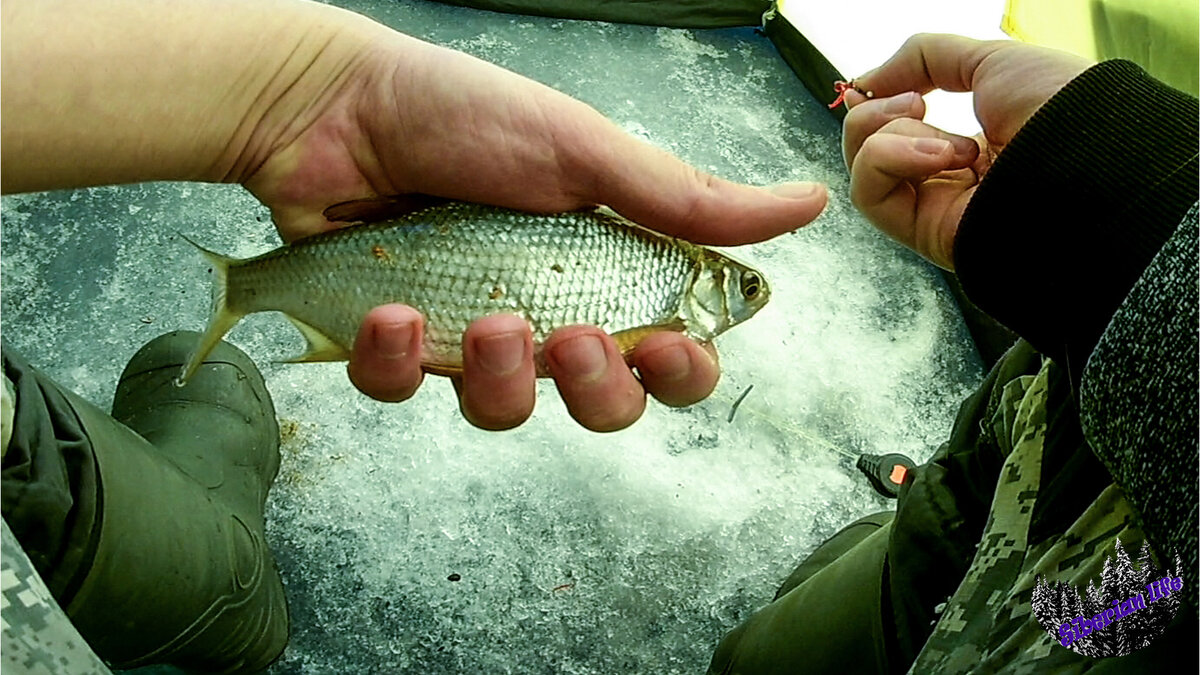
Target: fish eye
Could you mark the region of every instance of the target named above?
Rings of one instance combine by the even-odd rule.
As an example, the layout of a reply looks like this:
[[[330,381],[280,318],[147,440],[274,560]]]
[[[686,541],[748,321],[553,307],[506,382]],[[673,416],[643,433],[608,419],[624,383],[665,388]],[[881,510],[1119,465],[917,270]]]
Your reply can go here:
[[[742,277],[741,282],[741,291],[744,297],[748,300],[754,300],[758,295],[761,289],[761,280],[757,274],[749,273]]]

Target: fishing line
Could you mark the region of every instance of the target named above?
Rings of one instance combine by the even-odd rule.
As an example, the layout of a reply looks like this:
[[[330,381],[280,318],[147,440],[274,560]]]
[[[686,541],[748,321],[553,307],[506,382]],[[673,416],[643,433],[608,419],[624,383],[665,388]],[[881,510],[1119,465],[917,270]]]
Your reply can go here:
[[[859,453],[853,453],[822,437],[816,435],[793,423],[779,419],[750,405],[739,406],[754,386],[750,385],[739,397],[736,401],[720,395],[715,394],[710,398],[730,403],[732,407],[728,421],[732,421],[733,413],[744,408],[745,414],[756,416],[782,432],[794,435],[812,443],[818,444],[849,458],[857,460]]]

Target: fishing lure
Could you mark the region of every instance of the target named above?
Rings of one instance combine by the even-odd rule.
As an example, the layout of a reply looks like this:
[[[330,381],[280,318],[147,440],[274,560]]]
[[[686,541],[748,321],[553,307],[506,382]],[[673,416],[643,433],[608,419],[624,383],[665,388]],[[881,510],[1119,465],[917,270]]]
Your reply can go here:
[[[845,100],[846,91],[853,90],[869,98],[873,98],[875,92],[871,91],[864,91],[856,84],[854,80],[846,81],[839,80],[834,82],[833,88],[838,97],[827,107],[834,109],[841,105]]]

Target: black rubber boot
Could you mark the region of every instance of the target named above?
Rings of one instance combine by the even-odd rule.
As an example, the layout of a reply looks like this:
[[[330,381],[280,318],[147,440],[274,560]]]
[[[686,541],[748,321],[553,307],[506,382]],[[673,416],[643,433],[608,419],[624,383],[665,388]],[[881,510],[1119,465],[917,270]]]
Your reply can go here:
[[[122,669],[162,662],[204,672],[251,672],[263,669],[279,656],[287,642],[288,622],[282,583],[265,542],[263,505],[279,465],[277,421],[263,380],[249,358],[227,343],[220,344],[184,388],[172,382],[200,334],[178,331],[153,340],[135,355],[119,380],[111,417],[78,397],[67,394],[92,443],[99,472],[101,514],[95,556],[80,589],[66,608],[69,616],[98,654]]]

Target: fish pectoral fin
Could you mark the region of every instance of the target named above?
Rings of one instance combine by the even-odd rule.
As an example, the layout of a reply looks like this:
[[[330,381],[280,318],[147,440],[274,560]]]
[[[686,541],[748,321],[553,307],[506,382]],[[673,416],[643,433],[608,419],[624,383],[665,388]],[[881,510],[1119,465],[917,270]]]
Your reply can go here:
[[[686,326],[682,320],[677,319],[666,323],[646,326],[623,330],[612,335],[618,346],[623,357],[628,361],[633,352],[642,341],[651,334],[662,332],[686,332]]]
[[[462,364],[430,362],[423,362],[421,365],[423,371],[430,374],[449,377],[461,377],[463,373],[463,368]]]
[[[404,194],[361,199],[338,203],[326,208],[323,213],[324,217],[331,222],[375,222],[399,218],[409,214],[449,202],[449,199],[421,194]]]
[[[298,329],[307,341],[307,351],[302,355],[283,362],[292,363],[342,361],[350,359],[350,352],[342,346],[317,329],[289,315],[283,315]]]

